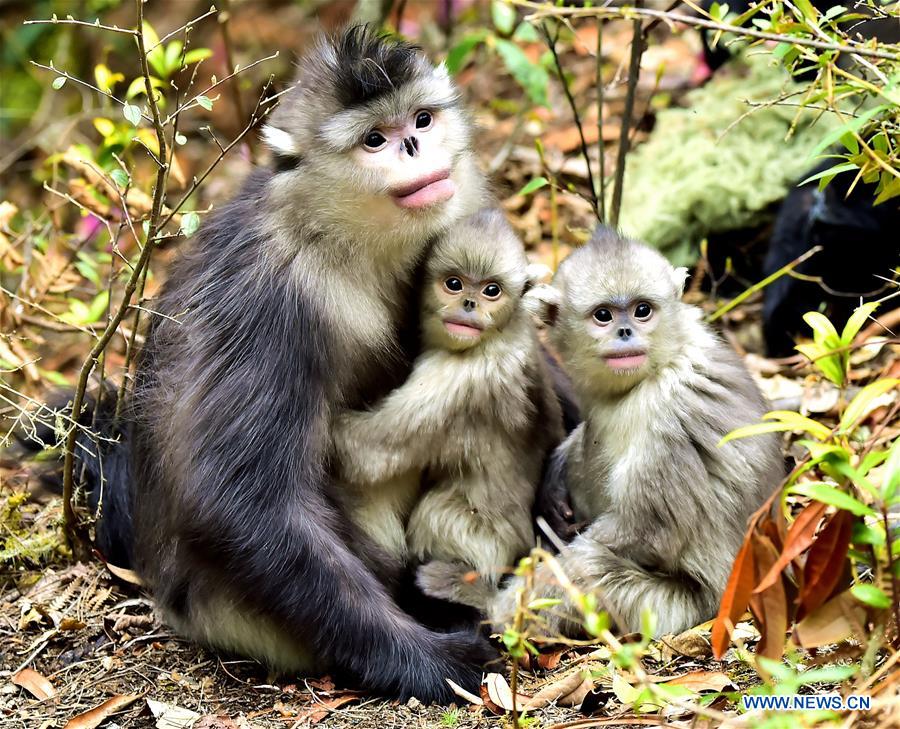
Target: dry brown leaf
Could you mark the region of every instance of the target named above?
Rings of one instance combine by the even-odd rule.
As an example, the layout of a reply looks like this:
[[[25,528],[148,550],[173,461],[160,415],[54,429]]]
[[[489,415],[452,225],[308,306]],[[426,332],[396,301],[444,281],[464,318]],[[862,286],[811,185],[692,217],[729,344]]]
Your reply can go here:
[[[667,682],[668,686],[675,685],[680,686],[688,689],[696,693],[700,693],[704,691],[714,691],[719,692],[724,690],[729,687],[734,685],[728,675],[723,672],[717,671],[699,671],[693,671]]]
[[[202,717],[193,725],[192,729],[239,729],[239,725],[229,717],[220,715],[208,715]]]
[[[134,585],[143,586],[143,582],[137,573],[129,569],[119,567],[110,563],[106,563],[107,569],[115,576],[124,581]]]
[[[125,708],[140,698],[140,695],[117,695],[109,699],[98,706],[88,711],[74,717],[67,722],[64,729],[94,729],[97,727],[111,715],[120,710]]]
[[[659,641],[671,650],[674,654],[696,658],[704,658],[712,655],[712,649],[709,639],[695,629],[690,629],[677,635],[665,636]]]
[[[577,670],[549,684],[540,689],[522,708],[528,710],[539,709],[568,696],[581,688],[584,683],[591,684],[583,693],[580,700],[584,698],[584,694],[591,690],[593,684],[586,677],[582,670]]]
[[[37,699],[42,700],[50,699],[56,696],[56,689],[47,678],[35,670],[28,668],[24,668],[11,677],[11,683],[24,689]]]
[[[793,633],[793,641],[803,647],[809,649],[838,643],[857,633],[865,618],[865,611],[848,591],[839,594],[809,614],[796,624]]]
[[[304,722],[309,725],[318,723],[330,715],[331,712],[349,703],[359,700],[360,694],[353,692],[346,692],[341,695],[324,699],[318,699],[314,705],[297,715],[297,723]]]
[[[775,580],[773,584],[761,592],[752,594],[749,605],[761,634],[761,638],[756,649],[757,654],[776,660],[780,659],[784,651],[786,634],[789,621],[788,613],[789,609],[784,585],[781,580]],[[772,570],[778,559],[779,550],[768,536],[753,532],[752,537],[757,582]],[[769,522],[765,526],[771,525],[771,532],[776,528]]]
[[[745,610],[750,599],[754,585],[754,556],[750,534],[747,535],[733,564],[731,574],[720,604],[719,612],[712,628],[711,642],[713,647],[713,655],[718,659],[723,656],[728,647],[729,641],[729,633]]]
[[[505,677],[498,673],[490,673],[485,676],[482,686],[482,697],[486,706],[494,713],[500,714],[513,711],[513,695],[510,687]],[[531,697],[520,694],[516,694],[516,708],[520,710],[527,704]]]

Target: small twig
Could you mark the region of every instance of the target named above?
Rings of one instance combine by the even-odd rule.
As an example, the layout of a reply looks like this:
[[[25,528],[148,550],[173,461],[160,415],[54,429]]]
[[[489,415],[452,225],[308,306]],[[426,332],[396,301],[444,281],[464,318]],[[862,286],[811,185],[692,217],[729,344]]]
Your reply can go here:
[[[232,73],[225,77],[216,81],[198,94],[194,95],[191,99],[176,109],[166,120],[167,125],[173,117],[181,113],[186,109],[193,105],[197,105],[195,100],[199,96],[205,96],[211,91],[227,81],[242,73],[246,72],[255,66],[267,61],[275,59],[279,56],[279,52],[277,51],[270,55],[264,57],[236,70]]]
[[[90,83],[61,70],[56,68],[51,65],[45,65],[32,60],[30,63],[39,68],[50,71],[69,80],[92,90],[110,99],[120,105],[124,107],[126,102],[120,99],[109,92],[105,91]],[[147,121],[152,121],[151,118],[142,112],[141,117]]]
[[[634,18],[633,25],[632,44],[627,83],[627,93],[621,123],[614,184],[611,205],[610,222],[613,228],[618,226],[621,207],[627,153],[629,148],[630,130],[638,80],[640,72],[640,63],[645,44],[641,30],[641,18]],[[636,7],[640,7],[642,0],[636,0]]]
[[[550,17],[603,17],[631,19],[635,16],[657,18],[672,23],[681,23],[689,26],[710,29],[762,40],[767,40],[826,50],[871,57],[900,62],[900,54],[858,46],[852,46],[815,40],[796,36],[771,33],[709,20],[684,14],[632,6],[615,7],[609,6],[589,8],[561,7],[535,2],[531,0],[510,0],[513,4],[535,11],[525,19],[535,21]]]
[[[711,323],[717,320],[733,309],[755,293],[761,290],[782,276],[788,274],[797,266],[804,262],[817,253],[824,249],[820,246],[815,246],[803,254],[765,278],[748,288],[733,299],[718,309],[708,317],[707,321]]]
[[[602,51],[603,19],[599,17],[596,19],[597,33],[596,66],[597,119],[597,125],[598,137],[597,141],[599,186],[599,219],[601,223],[606,223],[606,183],[605,160],[605,145],[603,137],[603,125],[604,113],[603,109],[604,99],[604,88],[602,66]]]
[[[50,19],[45,19],[29,20],[23,21],[23,25],[42,25],[46,24],[61,25],[72,25],[83,26],[100,30],[133,36],[138,34],[136,30],[120,28],[115,25],[112,26],[100,24],[98,19],[93,23],[77,20],[69,16],[65,19],[59,19],[55,15]]]
[[[231,5],[231,0],[222,0],[223,9],[218,18],[225,54],[225,58],[228,74],[233,77],[235,74],[235,68],[232,42],[230,33]],[[244,110],[239,85],[236,80],[231,86],[232,97],[236,112],[239,119],[245,118]],[[249,138],[248,145],[252,147],[252,138]]]
[[[592,205],[596,217],[602,221],[598,200],[598,193],[594,181],[592,169],[580,114],[557,51],[557,37],[552,37],[546,24],[542,22],[539,26],[553,58],[555,67],[561,83],[567,102],[572,112],[574,120],[579,136],[581,153],[585,161]],[[602,132],[600,137],[602,141]]]

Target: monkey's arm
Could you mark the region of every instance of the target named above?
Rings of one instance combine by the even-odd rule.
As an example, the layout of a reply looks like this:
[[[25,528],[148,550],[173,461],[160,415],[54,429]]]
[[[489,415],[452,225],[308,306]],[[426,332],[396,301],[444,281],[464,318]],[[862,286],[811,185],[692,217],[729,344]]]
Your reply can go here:
[[[448,378],[446,361],[437,353],[419,358],[406,383],[394,390],[370,411],[343,411],[334,418],[332,424],[332,440],[336,465],[345,477],[357,483],[379,483],[411,470],[425,468],[439,447],[445,454],[453,444],[458,443],[461,457],[466,451],[466,434],[454,434],[453,438],[445,438],[449,420],[465,406],[469,390],[463,377]]]

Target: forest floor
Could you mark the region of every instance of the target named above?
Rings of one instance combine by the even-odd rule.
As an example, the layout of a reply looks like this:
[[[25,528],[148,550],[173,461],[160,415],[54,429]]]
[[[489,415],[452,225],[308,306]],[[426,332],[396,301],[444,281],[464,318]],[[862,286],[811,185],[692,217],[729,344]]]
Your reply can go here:
[[[152,604],[139,588],[110,573],[99,561],[75,565],[60,541],[61,507],[59,496],[42,490],[33,468],[8,453],[0,458],[0,713],[1,729],[114,729],[222,729],[320,727],[375,729],[398,727],[512,727],[507,679],[492,674],[480,695],[449,708],[374,699],[324,678],[274,677],[257,663],[223,657],[178,638],[153,615]],[[596,644],[551,651],[518,672],[518,692],[523,698],[541,696],[543,704],[518,720],[519,726],[549,729],[654,725],[684,727],[745,726],[762,719],[739,715],[739,696],[762,681],[741,652],[754,646],[760,636],[749,621],[739,623],[734,636],[743,648],[729,650],[722,661],[712,660],[709,624],[650,643],[640,666],[652,681],[682,687],[686,702],[635,711],[637,677],[611,665],[608,648]],[[523,114],[516,106],[524,94],[495,57],[481,58],[457,76],[479,128],[476,144],[485,168],[491,172],[504,207],[534,260],[554,266],[596,223],[585,196],[515,193],[551,167],[562,185],[585,190],[588,169],[580,155],[580,136],[558,86],[551,82],[551,103]],[[95,321],[80,328],[58,322],[73,298],[84,298],[100,289],[73,271],[74,243],[56,228],[77,225],[60,210],[67,203],[48,194],[39,171],[48,155],[62,150],[45,143],[26,153],[2,193],[39,221],[31,230],[53,229],[45,260],[47,270],[61,261],[65,264],[44,282],[38,315],[17,322],[21,335],[9,340],[23,367],[2,382],[31,402],[40,402],[54,386],[72,384],[93,340],[83,335]],[[842,392],[810,374],[800,358],[773,360],[761,356],[761,297],[756,294],[722,318],[723,333],[741,353],[775,408],[799,410],[833,422]],[[688,34],[672,34],[650,44],[639,87],[641,121],[631,136],[639,142],[647,136],[656,103],[675,104],[694,82],[699,41]],[[311,32],[296,3],[241,3],[231,23],[241,62],[256,58],[270,48],[297,48]],[[760,278],[748,274],[734,281],[704,258],[696,267],[688,299],[710,311]],[[198,194],[197,210],[225,200],[258,155],[258,144],[229,156]],[[592,91],[596,31],[586,26],[561,53],[579,99]],[[900,726],[900,696],[895,665],[894,679],[882,674],[876,710],[845,717],[860,726]],[[858,379],[900,376],[900,346],[882,343],[853,354]],[[756,231],[718,240],[727,250],[717,258],[741,265],[761,258],[771,219],[771,210]],[[630,34],[627,25],[612,25],[602,47],[609,66],[618,75],[628,58]],[[215,149],[196,132],[178,153],[185,179],[199,172]],[[611,160],[619,129],[614,122],[598,131],[596,115],[584,121],[592,150],[601,134]],[[165,263],[176,251],[156,253],[145,295],[151,299],[165,278]],[[224,98],[216,107],[211,125],[228,129],[237,117]],[[110,372],[126,363],[122,336],[109,350],[105,364]],[[52,103],[43,105],[31,131],[36,140],[54,118]],[[842,657],[831,652],[801,653],[793,657],[808,667]],[[612,123],[620,117],[624,99],[621,86],[605,101]],[[30,244],[27,232],[0,253],[11,256]],[[152,20],[161,29],[182,23],[160,11]],[[409,3],[412,22],[432,4]],[[82,124],[78,141],[97,138],[89,124]],[[0,206],[0,226],[5,230],[13,214]],[[278,75],[290,75],[289,55],[284,53]],[[533,62],[543,54],[537,42],[526,50]],[[131,21],[126,9],[113,19],[126,28]],[[222,50],[200,30],[199,43]],[[96,49],[83,74],[101,60]],[[534,147],[537,139],[543,143],[543,161]],[[50,210],[53,225],[40,217]],[[28,549],[13,549],[26,540]],[[7,560],[4,549],[18,556]]]

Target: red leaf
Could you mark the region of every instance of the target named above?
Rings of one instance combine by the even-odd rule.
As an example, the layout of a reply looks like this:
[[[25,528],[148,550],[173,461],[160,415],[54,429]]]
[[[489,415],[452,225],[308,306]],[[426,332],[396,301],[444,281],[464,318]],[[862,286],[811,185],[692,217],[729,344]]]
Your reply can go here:
[[[831,518],[815,540],[809,552],[804,569],[804,579],[800,599],[804,614],[808,614],[818,608],[833,594],[843,575],[855,517],[851,512],[839,510]]]
[[[817,527],[827,508],[826,504],[814,501],[801,512],[789,529],[783,550],[777,561],[771,567],[755,589],[753,593],[759,593],[774,585],[778,577],[792,560],[811,546]]]
[[[750,606],[762,638],[757,647],[757,654],[774,659],[780,659],[783,653],[788,625],[788,605],[783,583],[776,579],[771,586],[760,592],[758,587],[750,600]],[[756,534],[753,543],[754,557],[757,576],[762,578],[778,563],[778,551],[769,538]]]
[[[746,537],[736,557],[720,606],[719,611],[712,628],[711,640],[714,656],[719,660],[728,648],[731,630],[748,605],[754,584],[754,557],[751,542],[753,531],[751,526],[751,531]]]

